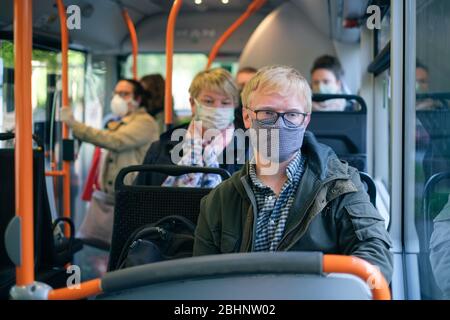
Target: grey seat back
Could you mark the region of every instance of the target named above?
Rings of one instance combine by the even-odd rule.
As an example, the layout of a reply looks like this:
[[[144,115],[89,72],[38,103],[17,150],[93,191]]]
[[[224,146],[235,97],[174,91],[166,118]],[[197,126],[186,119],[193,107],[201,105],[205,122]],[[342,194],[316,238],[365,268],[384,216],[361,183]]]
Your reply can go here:
[[[242,300],[256,299],[267,300],[292,300],[307,299],[330,300],[353,299],[364,300],[373,298],[366,283],[360,279],[350,275],[322,274],[322,254],[317,252],[287,252],[267,253],[260,253],[230,254],[196,257],[160,262],[113,272],[106,274],[102,281],[102,288],[105,293],[99,299],[201,300],[219,300],[223,299]]]
[[[314,94],[312,98],[314,102],[319,102],[336,99],[344,99],[347,101],[356,101],[360,106],[360,110],[355,110],[340,112],[333,111],[331,112],[313,112],[311,121],[307,129],[314,133],[318,141],[331,147],[341,159],[348,161],[350,165],[361,171],[367,171],[366,145],[367,115],[367,107],[363,98],[357,95],[335,94],[331,95],[319,94]]]

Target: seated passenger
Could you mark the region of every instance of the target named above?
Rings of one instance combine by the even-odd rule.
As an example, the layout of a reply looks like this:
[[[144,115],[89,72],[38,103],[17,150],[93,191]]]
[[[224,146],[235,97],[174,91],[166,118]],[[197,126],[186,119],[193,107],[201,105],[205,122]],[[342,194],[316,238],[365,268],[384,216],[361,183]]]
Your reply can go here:
[[[282,66],[263,67],[247,84],[242,93],[245,124],[251,134],[255,157],[240,170],[202,199],[195,237],[194,256],[225,253],[259,251],[320,251],[327,254],[355,255],[379,267],[389,282],[392,274],[393,257],[390,251],[391,241],[381,216],[370,202],[357,170],[340,161],[331,148],[319,143],[311,133],[305,131],[311,119],[311,90],[305,78],[295,69]]]
[[[311,80],[313,93],[322,94],[340,94],[344,93],[342,79],[344,72],[338,59],[332,56],[326,55],[316,59],[311,70]],[[352,111],[353,107],[351,102],[347,103],[345,99],[334,99],[332,100],[328,100],[321,102],[313,102],[312,107],[312,111]]]
[[[163,77],[159,74],[150,74],[141,78],[140,82],[145,92],[147,103],[147,110],[150,115],[155,119],[158,125],[159,129],[158,135],[165,131],[164,112],[165,81]],[[174,113],[173,119],[175,124],[177,122],[177,118]]]
[[[247,82],[257,73],[257,69],[256,69],[252,67],[244,67],[239,69],[236,75],[236,83],[239,91],[242,92],[243,89]]]
[[[240,93],[241,93],[246,83],[256,74],[257,71],[258,70],[252,67],[244,67],[238,70],[236,77],[236,82],[239,92]],[[242,103],[240,99],[239,100],[239,105],[235,110],[235,119],[234,123],[236,128],[243,129],[245,129],[244,122],[243,124],[242,107]]]
[[[143,99],[143,90],[139,82],[129,79],[123,79],[118,82],[114,91],[114,96],[111,102],[111,110],[119,121],[110,121],[106,130],[93,128],[75,120],[71,108],[65,107],[61,109],[61,120],[71,128],[75,137],[81,140],[107,150],[101,157],[98,179],[99,188],[93,192],[89,208],[80,231],[80,238],[96,239],[109,244],[112,233],[114,194],[114,185],[117,174],[122,168],[132,165],[136,165],[141,163],[150,144],[158,138],[157,122],[147,113]],[[131,183],[135,177],[131,175],[126,177],[126,183]],[[100,215],[104,221],[98,225]]]
[[[450,194],[449,196],[449,200],[442,210],[436,217],[434,220],[434,227],[430,241],[430,261],[436,283],[443,293],[443,298],[449,300],[450,298]]]
[[[234,139],[235,128],[233,123],[235,107],[238,103],[238,91],[230,73],[222,68],[217,68],[201,72],[195,76],[189,89],[191,110],[194,116],[189,124],[177,127],[162,134],[159,141],[154,142],[148,150],[143,164],[160,164],[213,167],[220,167],[232,173],[240,168],[245,160],[245,150],[240,151],[235,148]],[[221,182],[220,176],[216,175],[196,173],[181,176],[177,178],[155,173],[140,173],[134,183],[140,185],[188,186],[195,187],[214,187]],[[214,137],[208,134],[215,131],[221,135]],[[180,144],[179,138],[183,139]],[[228,154],[232,152],[232,157]],[[238,158],[242,154],[242,159]]]

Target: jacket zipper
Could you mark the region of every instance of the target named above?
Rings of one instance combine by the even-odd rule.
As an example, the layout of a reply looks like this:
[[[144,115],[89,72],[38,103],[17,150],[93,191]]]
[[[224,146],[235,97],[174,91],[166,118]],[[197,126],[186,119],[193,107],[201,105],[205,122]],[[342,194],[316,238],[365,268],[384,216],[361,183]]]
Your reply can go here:
[[[244,176],[243,178],[242,176],[241,181],[252,205],[253,219],[252,237],[247,246],[246,251],[248,252],[250,248],[250,243],[252,243],[251,250],[252,252],[254,248],[254,240],[256,236],[256,224],[257,214],[256,212],[257,208],[256,204],[256,200],[250,186],[248,184]]]

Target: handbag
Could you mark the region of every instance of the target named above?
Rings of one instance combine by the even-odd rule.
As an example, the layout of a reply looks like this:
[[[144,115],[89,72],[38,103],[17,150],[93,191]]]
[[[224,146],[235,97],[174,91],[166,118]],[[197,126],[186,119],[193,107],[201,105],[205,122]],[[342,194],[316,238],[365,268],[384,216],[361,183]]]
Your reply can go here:
[[[113,225],[114,215],[114,196],[107,194],[99,189],[93,192],[89,207],[77,234],[77,237],[83,239],[84,242],[91,245],[105,249],[109,249],[111,242]]]
[[[195,226],[191,221],[181,216],[174,215],[165,217],[154,223],[145,225],[139,228],[133,232],[126,242],[118,259],[116,269],[121,269],[160,261],[184,258],[192,256],[193,250]]]

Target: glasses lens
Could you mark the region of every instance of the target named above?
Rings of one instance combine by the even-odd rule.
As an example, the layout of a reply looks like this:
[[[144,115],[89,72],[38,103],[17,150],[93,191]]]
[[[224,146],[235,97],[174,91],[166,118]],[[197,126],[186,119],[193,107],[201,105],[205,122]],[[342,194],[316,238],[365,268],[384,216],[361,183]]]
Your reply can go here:
[[[278,118],[278,116],[276,112],[271,111],[259,110],[261,111],[257,111],[257,120],[263,123],[268,124],[272,124],[276,122]]]
[[[120,97],[125,98],[129,97],[132,93],[131,92],[121,91],[117,91],[114,93],[120,96]]]
[[[303,114],[294,112],[289,112],[291,113],[286,113],[284,116],[284,118],[286,125],[293,127],[297,127],[302,125],[304,121],[305,116]]]

